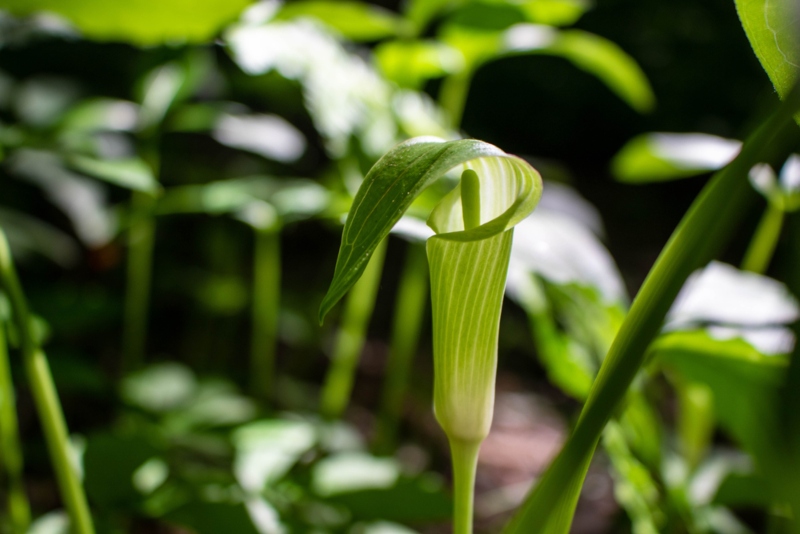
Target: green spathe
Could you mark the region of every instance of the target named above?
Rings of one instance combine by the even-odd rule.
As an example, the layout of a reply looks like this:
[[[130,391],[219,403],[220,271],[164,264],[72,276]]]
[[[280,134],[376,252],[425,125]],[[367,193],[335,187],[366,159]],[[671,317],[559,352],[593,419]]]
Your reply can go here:
[[[493,414],[499,321],[511,249],[513,229],[483,240],[467,242],[454,241],[434,236],[426,243],[430,268],[433,323],[434,379],[434,409],[437,420],[449,438],[470,442],[481,442],[488,434]]]

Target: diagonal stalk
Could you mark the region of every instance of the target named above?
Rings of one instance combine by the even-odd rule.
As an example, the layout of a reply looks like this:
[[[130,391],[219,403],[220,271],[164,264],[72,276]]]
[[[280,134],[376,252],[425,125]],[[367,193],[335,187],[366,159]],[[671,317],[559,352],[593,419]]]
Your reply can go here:
[[[331,364],[323,386],[321,397],[321,412],[325,417],[334,419],[342,416],[349,402],[359,357],[364,344],[367,329],[374,306],[381,278],[382,269],[386,251],[386,238],[374,251],[360,280],[353,286],[348,297],[335,343]]]
[[[31,320],[26,301],[13,264],[5,235],[0,229],[0,283],[6,292],[10,301],[15,325],[19,336],[24,365],[28,378],[34,402],[42,424],[44,434],[62,498],[69,515],[72,531],[77,534],[94,534],[94,529],[86,497],[73,464],[73,459],[69,444],[67,427],[45,354],[41,351],[30,327]]]
[[[773,203],[769,202],[766,210],[760,221],[742,262],[742,269],[744,270],[762,274],[766,271],[772,258],[780,236],[784,218],[784,212],[777,206]]]
[[[266,401],[272,397],[275,375],[275,361],[278,330],[281,267],[280,262],[280,233],[278,228],[268,228],[266,229],[256,229],[254,258],[251,351],[251,389],[258,398]]]
[[[576,427],[568,442],[506,528],[506,533],[553,532],[566,532],[570,524],[578,492],[603,428],[620,404],[630,384],[643,363],[647,347],[660,330],[664,317],[688,276],[697,268],[708,262],[730,237],[744,208],[754,195],[746,177],[754,164],[788,154],[787,137],[793,140],[798,133],[791,117],[800,107],[800,86],[796,86],[776,113],[749,138],[738,157],[729,165],[714,175],[678,226],[646,279],[604,361]]]
[[[12,532],[16,534],[21,534],[27,532],[30,522],[30,505],[25,492],[23,476],[23,457],[19,437],[18,422],[15,407],[15,398],[5,334],[5,325],[0,320],[0,456],[2,460],[2,464],[8,479],[8,503],[7,510]]]
[[[389,453],[395,448],[398,423],[402,412],[403,399],[409,382],[414,355],[417,349],[428,297],[428,270],[426,253],[424,247],[414,244],[409,244],[406,259],[401,276],[396,306],[394,312],[389,354],[379,416],[375,442],[375,450],[380,453]]]

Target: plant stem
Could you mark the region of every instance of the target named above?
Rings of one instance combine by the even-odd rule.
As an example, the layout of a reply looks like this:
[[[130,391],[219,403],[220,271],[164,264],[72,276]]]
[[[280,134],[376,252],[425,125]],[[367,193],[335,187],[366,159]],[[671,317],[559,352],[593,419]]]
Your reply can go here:
[[[772,258],[780,236],[784,218],[784,213],[781,209],[770,202],[757,228],[750,244],[745,254],[742,264],[742,269],[744,270],[762,274],[766,271]]]
[[[30,524],[30,506],[25,492],[23,476],[23,458],[19,438],[18,422],[15,409],[15,400],[7,347],[5,336],[5,325],[0,320],[0,455],[2,455],[2,464],[8,477],[8,512],[12,532],[21,534],[27,532]]]
[[[123,355],[122,369],[125,374],[139,368],[144,364],[147,332],[147,322],[152,273],[152,261],[154,244],[155,222],[152,212],[155,205],[155,198],[150,194],[134,190],[131,201],[131,219],[128,235],[127,282],[124,315],[123,346]]]
[[[797,128],[791,117],[800,107],[800,84],[793,89],[777,112],[750,137],[735,160],[716,174],[693,204],[675,231],[644,282],[604,361],[573,433],[560,453],[515,515],[505,532],[510,533],[546,532],[546,528],[554,528],[553,532],[567,532],[578,493],[603,427],[618,407],[644,360],[647,348],[659,331],[666,313],[691,272],[705,263],[728,241],[748,201],[754,196],[746,178],[753,165],[788,154],[791,141],[796,141]]]
[[[425,314],[428,292],[428,280],[427,257],[424,247],[416,244],[409,244],[406,259],[400,281],[396,306],[394,312],[390,346],[375,443],[375,450],[380,453],[389,453],[395,446],[397,427],[402,410],[403,398],[406,391],[412,364]]]
[[[462,216],[465,230],[469,230],[480,226],[481,205],[480,200],[480,181],[477,174],[474,170],[468,169],[462,172],[461,182]]]
[[[274,384],[276,347],[277,341],[280,295],[280,279],[281,275],[280,254],[280,233],[278,228],[256,229],[253,274],[253,295],[251,348],[251,388],[255,396],[266,401],[271,397]]]
[[[443,80],[439,95],[439,104],[447,113],[450,119],[450,123],[453,128],[459,128],[461,124],[469,90],[470,83],[472,76],[471,70],[465,69],[464,71],[448,76]]]
[[[79,534],[94,534],[94,529],[86,497],[73,464],[73,460],[68,439],[68,433],[63,413],[45,355],[39,348],[30,327],[30,316],[25,298],[11,259],[10,252],[4,233],[0,229],[0,283],[4,288],[10,300],[15,324],[19,335],[22,355],[34,402],[41,421],[50,456],[53,463],[60,492],[70,518],[72,532]]]
[[[358,360],[363,346],[370,317],[373,310],[381,277],[383,263],[386,250],[386,238],[375,250],[362,276],[352,288],[346,302],[343,316],[333,351],[331,366],[326,377],[321,396],[321,412],[325,417],[334,419],[341,417],[349,401]]]
[[[477,467],[478,453],[482,442],[469,442],[456,439],[449,439],[452,459],[454,494],[453,534],[472,534],[473,517],[474,487]]]

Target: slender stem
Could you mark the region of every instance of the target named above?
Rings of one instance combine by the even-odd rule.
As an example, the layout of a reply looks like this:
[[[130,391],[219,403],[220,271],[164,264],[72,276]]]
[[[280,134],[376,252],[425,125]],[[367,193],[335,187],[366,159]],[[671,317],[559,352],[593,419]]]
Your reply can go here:
[[[21,534],[27,532],[30,522],[30,506],[25,492],[23,476],[23,459],[19,437],[18,422],[15,409],[15,399],[5,335],[5,325],[0,320],[0,454],[2,458],[2,464],[8,476],[8,511],[12,532],[16,534]]]
[[[453,534],[472,534],[473,524],[473,513],[474,489],[478,457],[481,442],[469,442],[456,439],[450,439],[450,446],[452,459],[454,494]]]
[[[450,119],[450,123],[453,128],[460,128],[469,90],[470,83],[472,76],[471,70],[465,69],[464,71],[448,76],[443,80],[439,95],[439,104],[447,113]]]
[[[123,373],[138,369],[144,364],[147,332],[147,325],[152,273],[152,263],[155,229],[155,220],[152,214],[156,198],[147,193],[136,191],[132,194],[131,207],[131,221],[128,234],[127,282],[124,315],[123,346]]]
[[[407,387],[424,317],[428,294],[428,275],[426,251],[422,245],[410,244],[407,250],[407,256],[401,276],[396,306],[394,312],[390,346],[375,443],[375,450],[380,453],[389,453],[395,446],[398,422],[402,411],[403,400]]]
[[[742,264],[742,269],[748,271],[763,274],[766,270],[772,258],[780,236],[784,218],[784,213],[781,209],[770,202],[757,228],[750,244],[745,254]]]
[[[370,317],[373,310],[381,277],[386,248],[386,239],[375,250],[362,276],[351,290],[346,302],[343,316],[335,344],[331,364],[323,386],[321,397],[321,411],[324,416],[330,418],[340,418],[349,402],[357,364],[363,346]]]
[[[253,292],[251,354],[251,388],[254,394],[263,400],[268,400],[273,390],[275,369],[275,361],[279,315],[281,267],[280,262],[280,234],[278,228],[256,229],[253,274]]]
[[[4,233],[0,229],[0,281],[10,300],[15,324],[19,335],[22,354],[35,405],[42,423],[44,434],[62,498],[69,515],[72,531],[77,534],[94,534],[94,529],[86,497],[75,469],[68,439],[68,433],[63,413],[45,355],[39,348],[30,327],[30,316],[25,298],[10,256],[10,252]]]
[[[557,522],[562,527],[569,526],[574,509],[573,503],[564,504],[566,500],[577,501],[577,493],[603,428],[619,405],[644,360],[647,348],[658,332],[666,314],[689,274],[709,260],[730,238],[747,203],[754,195],[745,177],[754,164],[787,155],[798,131],[791,117],[800,107],[800,84],[793,89],[777,112],[750,137],[735,160],[716,174],[694,203],[673,234],[637,295],[604,361],[573,433],[560,453],[523,504],[504,532],[511,533],[543,532],[547,524]]]

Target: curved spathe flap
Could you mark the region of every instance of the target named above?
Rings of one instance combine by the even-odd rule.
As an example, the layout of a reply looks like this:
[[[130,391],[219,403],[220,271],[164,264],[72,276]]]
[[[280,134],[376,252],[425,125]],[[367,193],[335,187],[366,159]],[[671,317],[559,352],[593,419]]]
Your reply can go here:
[[[461,218],[460,199],[452,199],[452,193],[442,201],[442,207],[435,208],[429,223],[434,229],[440,228],[444,239],[467,241],[482,239],[499,233],[519,222],[533,210],[541,195],[541,179],[538,173],[522,159],[507,154],[493,145],[472,139],[447,141],[432,137],[418,137],[397,145],[380,159],[367,174],[355,197],[345,224],[333,281],[320,307],[320,320],[338,302],[362,274],[373,251],[410,206],[421,191],[450,170],[470,168],[477,172],[481,180],[481,210],[481,221],[485,214],[487,222],[466,232],[453,221],[456,213]]]

